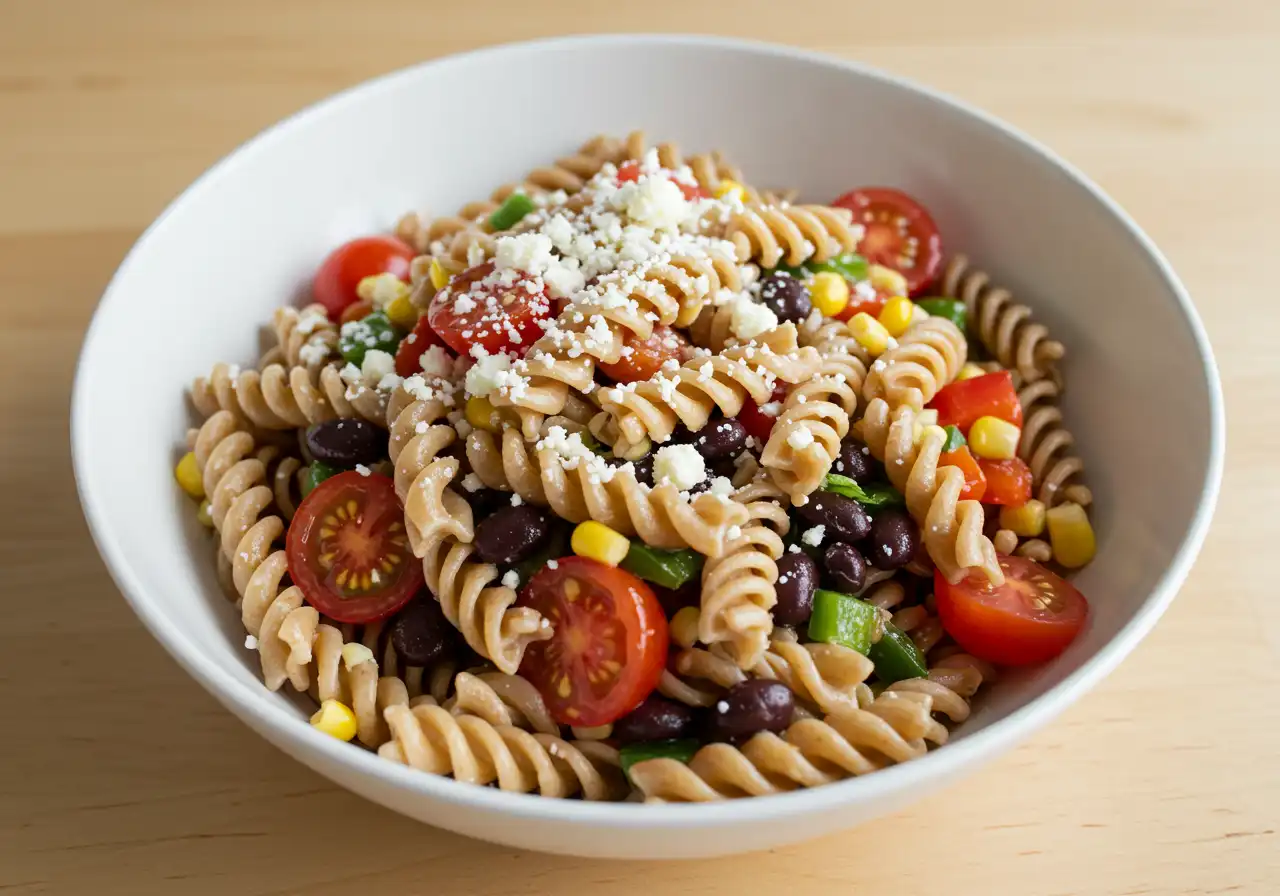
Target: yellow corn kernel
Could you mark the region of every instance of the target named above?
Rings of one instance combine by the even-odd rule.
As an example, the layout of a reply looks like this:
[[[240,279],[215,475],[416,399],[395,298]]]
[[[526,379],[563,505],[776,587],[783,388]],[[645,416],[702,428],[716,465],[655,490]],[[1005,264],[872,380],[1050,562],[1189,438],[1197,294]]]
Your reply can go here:
[[[1083,507],[1075,502],[1065,502],[1046,511],[1047,523],[1054,559],[1064,567],[1075,568],[1086,565],[1096,554],[1096,540],[1093,528]]]
[[[396,299],[402,296],[407,297],[410,293],[409,285],[390,272],[363,277],[357,285],[356,291],[359,298],[384,308]]]
[[[975,456],[991,460],[1005,460],[1013,458],[1016,454],[1018,444],[1021,434],[1020,428],[1002,419],[992,416],[982,416],[974,422],[967,437],[969,448]]]
[[[897,296],[888,300],[878,316],[879,321],[894,338],[898,337],[903,335],[912,323],[913,310],[915,306],[913,302],[904,296]]]
[[[745,189],[740,183],[730,179],[722,179],[714,192],[714,197],[718,199],[723,199],[731,197],[735,198],[739,201],[745,201],[746,194]]]
[[[334,699],[327,699],[322,702],[319,710],[311,716],[310,723],[313,727],[342,741],[350,741],[357,734],[357,723],[355,715],[351,708]]]
[[[961,367],[956,376],[956,381],[961,381],[983,376],[987,372],[983,368],[971,362],[967,362]]]
[[[197,513],[197,519],[200,524],[209,528],[213,528],[214,526],[211,514],[211,506],[209,500],[203,499],[200,504]]]
[[[860,345],[872,355],[877,356],[883,353],[889,348],[891,337],[887,329],[878,321],[866,312],[858,312],[848,323],[849,330]]]
[[[605,525],[595,521],[586,521],[576,526],[571,537],[571,548],[576,555],[596,561],[612,567],[616,566],[626,557],[630,547],[630,542],[628,538]]]
[[[199,469],[193,452],[189,452],[180,459],[175,469],[175,476],[181,488],[192,498],[198,500],[205,498],[205,492],[201,473]]]
[[[385,311],[391,322],[405,330],[411,330],[416,326],[418,317],[417,309],[413,305],[407,292],[395,298],[386,305]]]
[[[908,291],[908,285],[905,277],[893,269],[879,265],[871,264],[868,270],[868,277],[870,282],[879,293],[894,296],[905,296]]]
[[[465,411],[466,421],[476,428],[495,433],[500,431],[499,419],[491,402],[485,396],[473,396],[467,400]]]
[[[677,611],[669,622],[669,632],[673,642],[684,648],[692,648],[698,639],[698,631],[700,620],[700,609],[695,606],[686,606]]]
[[[936,426],[938,421],[938,413],[936,409],[926,409],[917,414],[913,422],[913,444],[918,445],[923,437],[924,432],[927,427]]]
[[[1001,508],[999,516],[1000,526],[1024,537],[1035,537],[1041,535],[1044,530],[1046,519],[1046,508],[1042,501],[1031,499],[1022,505],[1017,507],[1006,506]]]
[[[433,258],[429,267],[429,277],[433,287],[437,290],[442,289],[446,286],[450,278],[438,260]]]
[[[834,272],[824,271],[815,275],[810,285],[810,295],[813,306],[826,316],[833,316],[843,310],[848,304],[850,296],[849,284],[841,275]]]

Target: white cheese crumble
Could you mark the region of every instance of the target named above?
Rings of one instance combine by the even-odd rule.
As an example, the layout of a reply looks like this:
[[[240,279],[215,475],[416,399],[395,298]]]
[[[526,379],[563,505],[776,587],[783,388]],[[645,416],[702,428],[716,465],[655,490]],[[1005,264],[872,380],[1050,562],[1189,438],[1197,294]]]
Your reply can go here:
[[[688,218],[690,207],[679,186],[664,175],[647,177],[643,182],[636,183],[619,191],[619,196],[629,220],[656,230],[676,230]]]
[[[492,354],[482,353],[467,372],[465,379],[465,389],[468,395],[485,395],[493,391],[507,381],[511,365],[511,357],[502,353]]]
[[[806,448],[814,443],[814,438],[808,427],[797,427],[787,436],[786,443],[793,449],[799,451]]]
[[[470,493],[475,493],[484,487],[482,482],[475,473],[467,473],[463,478],[461,482],[463,488]]]
[[[419,361],[424,374],[430,376],[447,377],[452,374],[453,366],[453,361],[448,352],[439,346],[431,346],[420,355]]]
[[[705,460],[692,445],[672,445],[659,448],[655,456],[653,470],[655,483],[670,482],[677,490],[685,491],[706,480]]]
[[[256,650],[258,647],[258,641],[256,637],[250,634],[246,636],[244,643],[245,649]]]
[[[825,534],[825,526],[820,524],[806,530],[801,536],[801,540],[806,544],[815,547],[820,545]]]
[[[520,578],[518,573],[514,570],[509,570],[501,577],[501,583],[508,588],[513,589],[519,588],[520,583]]]
[[[776,327],[778,323],[775,313],[765,306],[751,301],[744,297],[740,297],[733,307],[730,323],[730,329],[739,340],[752,339]]]
[[[733,493],[734,489],[730,479],[723,476],[718,476],[711,479],[709,490],[710,493],[719,497],[727,498]]]
[[[322,341],[318,340],[306,342],[299,350],[299,361],[304,365],[309,367],[318,365],[326,359],[330,352],[330,347]]]
[[[558,568],[558,561],[553,559],[554,560],[547,560],[546,567],[553,570]]]
[[[361,476],[368,477],[371,473],[371,469],[367,466],[363,464],[357,464],[355,468],[356,472]]]
[[[394,375],[395,371],[394,357],[387,352],[377,349],[371,349],[366,352],[361,369],[361,378],[364,384],[371,387],[375,387],[388,375]]]

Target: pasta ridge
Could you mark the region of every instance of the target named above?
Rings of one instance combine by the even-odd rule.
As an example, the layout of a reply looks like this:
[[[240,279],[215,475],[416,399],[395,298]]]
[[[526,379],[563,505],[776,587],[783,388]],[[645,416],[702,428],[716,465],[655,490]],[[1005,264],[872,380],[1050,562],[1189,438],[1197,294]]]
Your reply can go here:
[[[284,430],[301,428],[339,418],[360,418],[385,427],[387,397],[378,391],[364,386],[349,387],[340,375],[341,363],[335,362],[316,369],[299,366],[287,368],[280,364],[269,364],[260,371],[222,363],[215,364],[209,376],[195,378],[191,388],[192,402],[201,416],[208,417],[220,410],[230,412],[240,425],[259,430]]]
[[[863,233],[863,228],[853,222],[852,212],[846,209],[820,205],[767,205],[751,203],[732,217],[725,235],[734,245],[739,262],[756,261],[764,268],[773,268],[780,264],[796,266],[808,260],[822,262],[842,253],[855,251]]]
[[[888,350],[872,363],[863,385],[863,397],[867,401],[882,397],[892,406],[908,404],[921,410],[942,387],[953,381],[967,359],[967,344],[964,335],[954,323],[944,317],[930,317],[910,327],[895,347]]]

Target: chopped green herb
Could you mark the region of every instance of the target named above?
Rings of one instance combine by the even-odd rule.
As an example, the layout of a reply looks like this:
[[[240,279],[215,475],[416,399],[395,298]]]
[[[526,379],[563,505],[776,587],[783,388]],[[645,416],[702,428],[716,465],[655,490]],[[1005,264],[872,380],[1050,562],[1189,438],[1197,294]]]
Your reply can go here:
[[[965,437],[958,427],[954,425],[949,425],[944,427],[947,437],[942,450],[945,452],[953,451],[967,444]]]
[[[316,460],[308,468],[302,484],[302,494],[304,498],[312,492],[320,483],[337,474],[339,470]]]
[[[338,347],[343,359],[357,367],[362,367],[367,352],[371,350],[380,350],[394,355],[405,333],[392,323],[385,312],[379,310],[371,313],[361,320],[347,323],[341,327]]]
[[[852,479],[838,474],[828,474],[824,481],[823,490],[856,500],[868,508],[901,505],[904,499],[901,494],[887,484],[872,483],[864,486]]]

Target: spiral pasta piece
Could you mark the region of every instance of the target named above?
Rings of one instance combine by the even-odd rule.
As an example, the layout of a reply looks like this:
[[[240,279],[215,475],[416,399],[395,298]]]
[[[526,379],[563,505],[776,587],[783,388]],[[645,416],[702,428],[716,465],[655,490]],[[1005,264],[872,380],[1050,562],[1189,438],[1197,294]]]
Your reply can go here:
[[[502,432],[500,447],[491,433],[476,429],[467,436],[466,455],[473,472],[489,488],[514,492],[529,503],[549,507],[557,516],[573,523],[596,520],[623,534],[638,537],[647,544],[663,548],[690,547],[709,557],[724,554],[730,529],[743,526],[748,516],[742,506],[706,493],[685,501],[670,483],[651,488],[637,482],[633,470],[625,466],[605,471],[577,460],[567,460],[547,441],[530,446],[514,428]]]
[[[678,422],[695,432],[703,428],[717,407],[726,417],[737,416],[748,396],[760,405],[769,402],[775,382],[802,383],[816,373],[822,361],[815,349],[798,347],[795,326],[787,323],[765,333],[745,345],[731,347],[718,354],[694,358],[669,375],[661,374],[646,382],[632,383],[600,391],[601,407],[616,428],[616,438],[611,440],[616,452],[625,454],[629,448],[649,438],[656,442],[668,441]]]
[[[904,494],[908,511],[921,527],[922,539],[931,558],[949,582],[958,582],[972,568],[980,569],[993,584],[1003,584],[1004,578],[993,545],[983,532],[985,518],[982,506],[976,501],[958,499],[964,485],[964,474],[957,468],[938,464],[946,438],[946,431],[936,426],[925,427],[918,446],[914,443],[913,433],[917,410],[910,404],[904,404],[891,412],[884,399],[876,398],[870,402],[859,425],[859,434],[874,457],[884,463],[887,476],[895,487]]]
[[[897,346],[888,350],[872,363],[863,385],[863,396],[868,401],[882,397],[892,406],[907,404],[921,410],[942,387],[953,380],[965,362],[967,355],[967,343],[963,333],[951,321],[941,317],[931,317],[912,326],[898,342]]]
[[[339,327],[329,316],[325,307],[316,302],[299,310],[289,306],[278,308],[273,314],[273,331],[275,336],[279,363],[291,368],[301,366],[314,370],[337,355]]]
[[[453,426],[439,422],[446,414],[441,400],[415,400],[400,408],[401,399],[396,399],[389,441],[389,455],[395,466],[395,489],[404,504],[407,537],[414,554],[422,561],[425,582],[451,623],[459,629],[472,649],[489,660],[502,672],[515,673],[528,643],[550,637],[551,629],[536,610],[514,606],[517,594],[509,587],[491,584],[500,577],[495,565],[472,561],[474,529],[470,505],[449,487],[460,467],[455,458],[439,456],[457,436]]]
[[[945,268],[941,283],[943,295],[963,300],[968,312],[969,326],[985,347],[1003,366],[1017,371],[1023,382],[1030,383],[1048,377],[1060,384],[1061,378],[1056,365],[1066,355],[1062,343],[1049,338],[1048,328],[1033,321],[1031,309],[1017,302],[1008,290],[992,285],[988,274],[972,266],[968,258],[959,254],[952,257]]]
[[[792,723],[781,736],[768,732],[757,733],[740,748],[719,742],[702,747],[687,764],[671,759],[654,759],[635,764],[628,773],[633,784],[649,802],[698,802],[766,795],[825,784],[923,756],[930,744],[946,744],[947,728],[931,716],[935,709],[958,723],[969,715],[966,701],[940,687],[912,685],[902,687],[893,685],[864,708],[844,709],[817,719],[804,719]]]
[[[740,262],[755,261],[765,268],[773,268],[783,263],[794,266],[811,259],[820,262],[856,249],[864,229],[852,222],[852,212],[846,209],[817,205],[762,205],[752,203],[731,218],[725,237],[734,244],[736,256]]]
[[[202,416],[208,417],[221,409],[230,412],[240,426],[260,430],[284,430],[300,428],[337,418],[361,418],[385,427],[387,398],[384,393],[362,386],[351,387],[341,378],[339,364],[333,362],[314,371],[300,365],[288,369],[279,364],[271,364],[260,371],[219,363],[214,366],[208,378],[196,377],[191,389],[192,402]]]
[[[1030,466],[1037,498],[1049,508],[1065,500],[1087,506],[1092,503],[1092,492],[1079,480],[1083,472],[1083,461],[1073,452],[1074,436],[1063,426],[1063,415],[1057,404],[1061,389],[1051,378],[1044,378],[1023,386],[1019,391],[1019,398],[1023,411],[1023,425],[1017,454]]]

